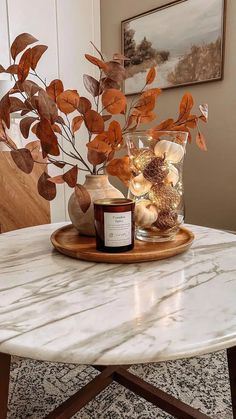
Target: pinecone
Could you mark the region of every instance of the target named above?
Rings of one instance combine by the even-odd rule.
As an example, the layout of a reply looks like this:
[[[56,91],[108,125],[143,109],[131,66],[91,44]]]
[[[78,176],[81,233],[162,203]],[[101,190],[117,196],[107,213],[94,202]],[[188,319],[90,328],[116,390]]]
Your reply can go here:
[[[170,211],[176,209],[179,205],[181,200],[181,196],[175,188],[174,188],[170,185],[154,185],[151,189],[149,193],[149,199],[157,206],[160,211]]]
[[[168,174],[168,169],[166,164],[165,163],[165,158],[160,157],[156,157],[150,161],[144,169],[143,174],[143,175],[146,179],[154,184],[156,184],[161,185],[167,176]]]
[[[178,216],[176,212],[174,211],[161,211],[158,215],[157,221],[155,222],[154,226],[161,230],[165,230],[170,229],[176,226],[177,224],[177,220]]]

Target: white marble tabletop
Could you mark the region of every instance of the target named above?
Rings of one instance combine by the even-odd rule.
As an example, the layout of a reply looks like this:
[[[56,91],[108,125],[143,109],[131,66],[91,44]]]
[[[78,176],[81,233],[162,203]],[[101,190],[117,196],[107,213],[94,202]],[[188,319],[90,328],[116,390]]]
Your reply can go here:
[[[0,235],[0,351],[11,354],[43,360],[91,364],[123,364],[167,360],[186,357],[218,350],[236,345],[236,236],[224,232],[197,226],[189,226],[196,235],[196,239],[191,249],[186,253],[173,258],[155,262],[118,265],[84,262],[61,255],[52,249],[49,238],[52,232],[65,223],[24,229]]]

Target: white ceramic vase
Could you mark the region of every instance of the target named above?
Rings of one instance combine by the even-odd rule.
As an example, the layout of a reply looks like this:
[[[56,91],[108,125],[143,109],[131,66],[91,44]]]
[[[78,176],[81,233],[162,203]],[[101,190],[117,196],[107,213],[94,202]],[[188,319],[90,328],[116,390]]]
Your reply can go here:
[[[90,195],[91,199],[91,203],[89,209],[84,213],[81,209],[78,200],[75,194],[76,193],[72,193],[68,203],[68,210],[70,219],[72,223],[78,230],[81,235],[90,236],[95,236],[94,217],[94,213],[93,202],[98,199],[109,198],[120,198],[124,197],[122,193],[117,189],[111,185],[108,179],[108,175],[86,175],[86,179],[83,185],[86,189]]]

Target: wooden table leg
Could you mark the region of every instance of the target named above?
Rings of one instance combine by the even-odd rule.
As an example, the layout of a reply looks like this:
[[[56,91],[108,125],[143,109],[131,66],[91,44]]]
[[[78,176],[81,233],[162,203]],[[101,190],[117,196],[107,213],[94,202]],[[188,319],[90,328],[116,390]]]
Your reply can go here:
[[[236,345],[235,347],[229,348],[227,351],[228,367],[229,371],[229,375],[231,392],[232,406],[233,414],[233,418],[236,419]]]
[[[7,354],[1,353],[0,354],[0,419],[5,419],[7,418],[8,398],[9,387],[10,375],[10,370],[11,356]]]
[[[165,411],[180,419],[210,419],[208,416],[189,406],[179,400],[148,383],[126,370],[131,366],[92,366],[102,373],[95,378],[84,387],[46,416],[45,419],[69,419],[78,411],[110,384],[113,380],[117,382],[150,402]],[[11,356],[6,354],[0,353],[0,419],[7,419],[8,393],[9,389]],[[236,346],[227,350],[229,372],[232,400],[233,418],[236,419]]]
[[[109,366],[105,367],[101,374],[97,376],[85,386],[81,389],[59,406],[46,416],[44,419],[67,419],[71,418],[74,414],[83,408],[87,403],[94,398],[110,384],[111,384],[113,380],[113,376],[118,366]]]
[[[117,382],[135,393],[150,402],[157,407],[161,408],[161,409],[179,419],[212,419],[207,415],[202,413],[198,410],[184,403],[176,398],[154,386],[148,383],[139,377],[127,371],[127,366],[123,367],[123,366],[114,371],[113,380]],[[105,366],[92,366],[100,371],[104,371]]]

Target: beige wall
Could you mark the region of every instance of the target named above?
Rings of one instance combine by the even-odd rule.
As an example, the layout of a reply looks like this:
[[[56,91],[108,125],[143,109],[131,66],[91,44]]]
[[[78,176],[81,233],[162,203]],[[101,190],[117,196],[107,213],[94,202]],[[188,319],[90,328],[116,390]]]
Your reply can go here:
[[[227,229],[236,230],[236,0],[228,0],[226,28],[225,63],[224,81],[196,85],[185,88],[174,88],[163,92],[158,104],[158,121],[170,116],[175,116],[178,109],[178,103],[186,90],[190,91],[194,97],[197,104],[208,103],[210,108],[210,119],[207,127],[203,126],[208,145],[208,153],[203,153],[193,144],[188,147],[185,168],[185,185],[186,221],[195,224]],[[164,0],[101,0],[102,50],[108,57],[121,49],[120,21],[169,2]],[[174,26],[170,23],[170,30],[174,30]]]

